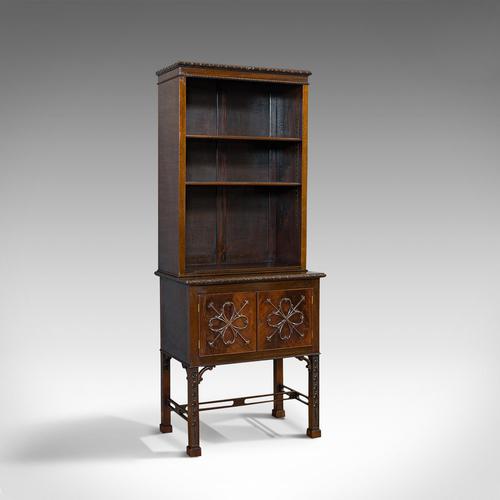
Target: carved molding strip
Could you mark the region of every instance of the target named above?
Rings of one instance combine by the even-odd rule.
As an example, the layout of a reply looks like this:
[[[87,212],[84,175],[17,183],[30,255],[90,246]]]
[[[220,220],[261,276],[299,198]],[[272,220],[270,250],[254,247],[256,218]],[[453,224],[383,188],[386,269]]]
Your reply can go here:
[[[234,303],[230,301],[224,303],[220,311],[217,310],[212,302],[208,304],[208,308],[212,309],[216,314],[208,320],[208,327],[216,336],[211,340],[207,342],[212,348],[220,337],[225,346],[234,344],[238,336],[246,345],[251,342],[241,334],[241,331],[247,328],[249,323],[247,316],[241,313],[248,303],[246,299],[238,310]]]
[[[155,275],[191,286],[199,286],[221,284],[251,283],[256,282],[271,282],[289,280],[312,280],[325,277],[327,274],[316,272],[301,272],[274,274],[264,273],[266,274],[258,274],[231,276],[211,276],[194,278],[178,277],[157,270]]]
[[[194,67],[211,69],[234,70],[250,72],[262,72],[286,74],[311,75],[311,72],[307,70],[278,68],[272,68],[253,66],[232,65],[226,64],[201,63],[197,62],[179,61],[161,69],[156,72],[157,77],[179,67]]]
[[[305,299],[305,295],[301,295],[300,299],[294,306],[291,299],[287,297],[282,298],[276,307],[269,298],[265,300],[275,309],[267,317],[267,324],[274,329],[270,335],[266,336],[266,339],[269,343],[277,332],[281,341],[288,341],[294,332],[301,337],[305,335],[296,328],[303,324],[305,318],[303,312],[297,309]]]

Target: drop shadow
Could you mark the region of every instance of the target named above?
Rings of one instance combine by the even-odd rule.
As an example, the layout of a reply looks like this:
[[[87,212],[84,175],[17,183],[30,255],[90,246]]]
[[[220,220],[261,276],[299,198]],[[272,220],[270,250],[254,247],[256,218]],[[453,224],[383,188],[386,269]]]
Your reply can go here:
[[[267,413],[257,413],[231,412],[229,411],[225,413],[213,414],[208,417],[202,415],[200,419],[200,435],[202,441],[218,443],[229,441],[257,441],[271,438],[284,439],[294,439],[307,437],[304,429],[292,420],[286,418],[278,419]],[[203,422],[204,419],[208,421]]]
[[[3,448],[0,462],[29,463],[41,463],[98,460],[177,458],[186,457],[187,431],[186,422],[172,413],[173,433],[160,434],[158,427],[136,421],[110,416],[103,416],[67,419],[33,425],[20,432]],[[214,443],[255,441],[273,438],[285,439],[305,437],[305,430],[292,420],[284,419],[276,419],[267,413],[227,412],[206,415],[204,411],[200,416],[200,438],[202,448],[204,443]]]
[[[67,419],[31,426],[21,433],[20,432],[2,454],[4,460],[27,463],[38,462],[74,461],[143,458],[185,457],[185,443],[173,434],[161,435],[157,427],[143,423],[110,416],[75,419]],[[163,437],[169,435],[169,440]]]

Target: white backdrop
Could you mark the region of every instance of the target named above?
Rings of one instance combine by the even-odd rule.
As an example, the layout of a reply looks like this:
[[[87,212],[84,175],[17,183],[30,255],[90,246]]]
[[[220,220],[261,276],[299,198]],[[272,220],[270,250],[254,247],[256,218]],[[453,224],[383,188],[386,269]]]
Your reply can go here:
[[[500,12],[496,4],[484,2],[377,1],[369,2],[80,2],[2,2],[0,16],[0,251],[0,499],[21,500],[198,498],[309,498],[353,500],[498,500],[499,432],[500,175],[498,141],[500,125]],[[329,274],[322,282],[321,439],[305,439],[306,407],[289,401],[285,421],[271,419],[269,405],[202,413],[202,458],[185,459],[186,423],[173,415],[174,434],[159,435],[159,297],[156,270],[156,69],[178,59],[311,69],[308,268]],[[219,368],[206,374],[201,390],[203,400],[270,391],[272,378],[271,362]],[[291,359],[285,363],[286,384],[306,389],[306,371],[302,363]],[[175,364],[173,379],[175,399],[185,400],[185,373]]]

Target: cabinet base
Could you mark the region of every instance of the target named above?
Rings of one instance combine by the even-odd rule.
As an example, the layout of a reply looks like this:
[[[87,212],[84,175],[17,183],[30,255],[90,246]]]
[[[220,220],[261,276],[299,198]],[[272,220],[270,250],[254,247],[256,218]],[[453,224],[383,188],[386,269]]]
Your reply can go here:
[[[186,448],[186,452],[188,456],[193,457],[197,457],[201,456],[201,447],[197,446],[198,447],[193,447],[187,446]]]
[[[160,424],[159,427],[161,433],[171,433],[172,431],[172,425],[162,424]]]
[[[307,436],[309,436],[311,438],[317,438],[321,437],[321,430],[319,429],[312,429],[308,428],[307,431]]]

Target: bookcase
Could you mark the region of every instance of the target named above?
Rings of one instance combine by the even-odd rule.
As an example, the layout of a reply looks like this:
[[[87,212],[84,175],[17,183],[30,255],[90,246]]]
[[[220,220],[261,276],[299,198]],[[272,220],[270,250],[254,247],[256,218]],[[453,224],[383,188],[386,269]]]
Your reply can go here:
[[[284,418],[283,401],[294,398],[309,407],[309,437],[319,437],[319,280],[325,274],[306,271],[307,144],[308,138],[308,71],[178,62],[157,72],[158,79],[159,169],[158,173],[159,227],[159,266],[156,274],[160,277],[162,416],[160,431],[171,432],[171,411],[188,421],[188,456],[200,456],[199,413],[206,410],[267,402],[273,403],[273,416]],[[265,360],[273,360],[273,393],[202,403],[198,397],[198,387],[204,373],[220,364]],[[310,394],[302,394],[283,384],[283,360],[288,356],[307,362]],[[180,404],[170,398],[170,363],[172,358],[181,362],[188,373],[188,403]]]

